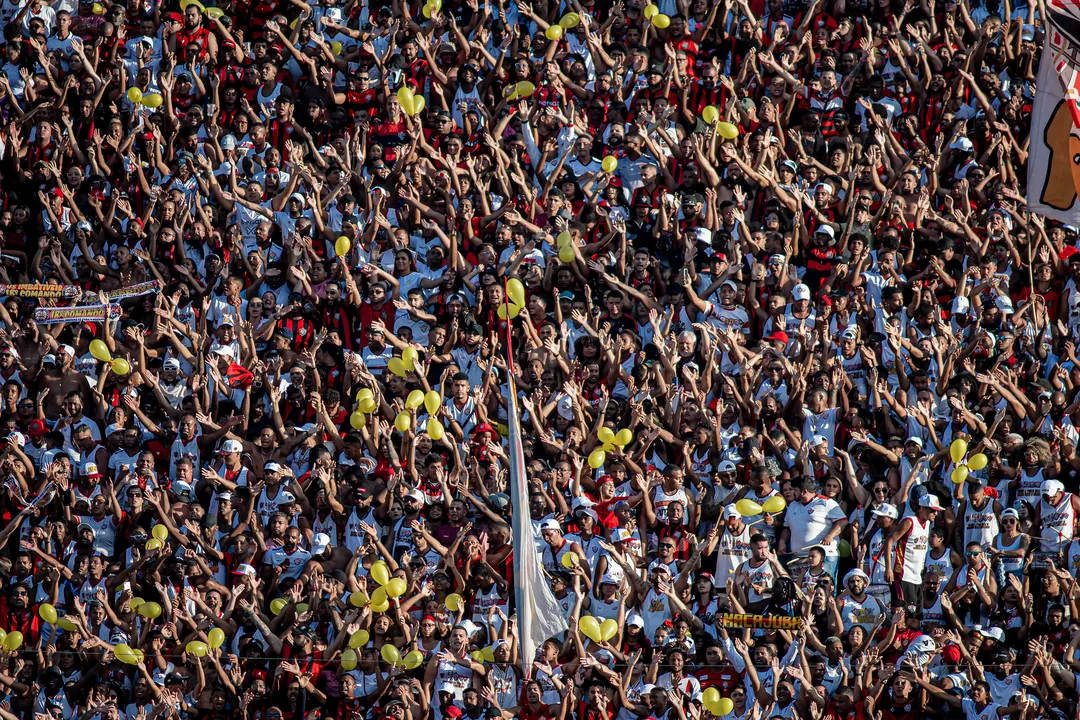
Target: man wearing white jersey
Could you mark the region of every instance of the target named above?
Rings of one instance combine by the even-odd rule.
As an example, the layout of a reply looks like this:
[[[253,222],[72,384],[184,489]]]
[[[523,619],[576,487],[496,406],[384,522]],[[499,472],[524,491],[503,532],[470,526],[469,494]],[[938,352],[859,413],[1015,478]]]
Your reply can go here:
[[[883,552],[886,562],[885,578],[892,588],[894,605],[913,605],[917,608],[922,608],[922,575],[929,542],[929,533],[939,512],[943,511],[936,495],[928,494],[920,497],[917,515],[902,519],[885,543]]]
[[[1080,499],[1074,494],[1065,492],[1063,483],[1055,479],[1044,480],[1041,489],[1041,496],[1036,508],[1033,526],[1029,534],[1033,538],[1038,538],[1039,546],[1036,551],[1041,554],[1052,556],[1056,563],[1061,566],[1058,556],[1071,542],[1075,534],[1075,526],[1080,508]]]

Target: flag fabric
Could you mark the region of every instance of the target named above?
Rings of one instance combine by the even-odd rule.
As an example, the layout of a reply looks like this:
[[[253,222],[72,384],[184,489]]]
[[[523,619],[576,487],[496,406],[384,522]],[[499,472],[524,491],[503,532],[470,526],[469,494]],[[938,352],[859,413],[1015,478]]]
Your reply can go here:
[[[528,678],[537,648],[546,640],[567,630],[567,624],[560,607],[556,601],[542,567],[528,507],[529,501],[515,387],[512,377],[509,381],[508,429],[510,467],[509,472],[512,495],[512,531],[514,554],[514,577],[516,596],[517,623],[523,671]]]
[[[1080,0],[1052,0],[1048,13],[1048,23],[1038,75],[1032,116],[1030,154],[1028,165],[1028,210],[1070,225],[1080,225],[1080,95]]]

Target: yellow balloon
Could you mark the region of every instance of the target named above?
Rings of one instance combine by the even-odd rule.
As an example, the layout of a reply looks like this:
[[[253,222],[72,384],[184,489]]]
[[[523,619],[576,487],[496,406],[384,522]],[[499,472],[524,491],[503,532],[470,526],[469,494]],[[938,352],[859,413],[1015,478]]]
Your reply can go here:
[[[769,498],[761,505],[764,512],[774,514],[782,512],[786,506],[786,501],[782,495],[777,494]]]
[[[352,634],[349,640],[349,646],[354,649],[366,646],[370,638],[368,631],[362,629]]]
[[[645,19],[650,19],[659,13],[659,8],[654,4],[650,4],[645,7],[643,12]]]
[[[761,514],[763,509],[760,504],[747,498],[743,498],[736,503],[736,509],[742,517],[746,517]]]
[[[525,291],[522,282],[517,278],[510,278],[507,282],[507,294],[511,300],[513,302],[519,305],[525,305]]]
[[[159,549],[163,547],[163,542],[156,538],[151,538],[146,542],[145,548],[147,551]]]
[[[601,642],[602,636],[599,622],[594,616],[584,616],[579,621],[579,628],[583,634],[591,640],[597,643]]]
[[[969,475],[969,468],[965,465],[956,465],[951,474],[951,479],[954,484],[960,484],[966,481]]]
[[[8,633],[3,642],[3,647],[9,651],[16,651],[22,644],[24,639],[23,634],[19,631],[15,631]]]
[[[616,621],[609,618],[600,623],[600,627],[601,639],[606,642],[615,636],[618,631],[618,625]]]
[[[402,361],[407,368],[412,368],[414,363],[418,358],[417,350],[413,347],[409,346],[402,351]]]
[[[223,17],[225,13],[221,8],[214,7],[210,7],[205,10],[206,15],[211,18],[216,19]]]
[[[400,358],[390,358],[388,362],[388,368],[391,373],[400,377],[405,377],[410,372],[410,368],[405,365]]]
[[[733,701],[729,698],[721,698],[717,704],[717,715],[723,716],[732,712],[734,706]]]
[[[573,552],[567,552],[562,558],[560,562],[565,568],[570,569],[578,565],[580,560],[577,554]]]
[[[358,404],[358,408],[361,413],[369,414],[375,410],[377,406],[377,402],[371,397],[366,397],[359,400]]]
[[[424,403],[425,409],[429,415],[434,415],[442,405],[442,397],[437,391],[431,390],[424,395]]]
[[[132,610],[137,610],[138,607],[146,601],[139,597],[134,597],[129,601],[129,605]]]
[[[517,97],[522,98],[529,97],[535,92],[536,88],[535,84],[529,81],[521,81],[516,84],[515,93]]]
[[[951,459],[955,463],[960,463],[966,454],[968,449],[968,444],[966,440],[960,439],[956,439],[951,443],[949,451]]]
[[[380,560],[374,563],[371,568],[371,576],[379,586],[385,585],[389,580],[389,569],[386,563]]]
[[[277,598],[271,602],[270,607],[271,611],[275,616],[280,614],[287,604],[286,600],[282,598]]]
[[[633,432],[627,428],[622,428],[616,434],[613,443],[621,448],[629,444],[633,439]]]
[[[406,432],[411,427],[412,421],[411,414],[407,411],[402,411],[396,416],[394,424],[396,429],[402,432]]]
[[[445,437],[445,429],[442,424],[438,419],[432,417],[427,420],[426,432],[433,441],[439,441]]]
[[[618,163],[617,158],[613,155],[607,155],[601,162],[601,169],[608,174],[613,173],[617,168]]]
[[[546,38],[552,41],[557,41],[562,37],[565,31],[560,25],[551,25],[544,32]]]
[[[223,644],[226,638],[224,632],[221,628],[215,627],[210,630],[208,634],[209,646],[215,649],[220,648]]]
[[[39,606],[39,615],[42,620],[51,625],[56,625],[58,617],[55,607],[52,604],[44,603]]]
[[[667,14],[657,13],[651,18],[651,22],[657,29],[665,29],[669,27],[671,23],[671,18]]]
[[[349,601],[351,606],[359,608],[366,606],[368,604],[369,600],[368,596],[362,591],[355,591],[350,594]]]
[[[122,358],[117,358],[112,361],[111,368],[113,373],[119,376],[127,376],[131,371],[131,367],[128,361]]]
[[[102,362],[109,362],[112,358],[111,354],[107,346],[103,341],[95,339],[91,341],[89,348],[91,355],[96,359]]]
[[[720,698],[720,694],[718,689],[714,687],[708,687],[702,693],[702,701],[705,706],[711,713],[716,714],[715,710]]]
[[[413,100],[410,114],[411,118],[421,113],[426,106],[426,101],[423,95],[416,95]]]
[[[480,652],[484,662],[494,662],[494,652],[492,646],[484,647]]]
[[[343,44],[339,41],[331,41],[330,45],[332,53],[335,55],[341,55],[343,50]]]
[[[405,403],[406,408],[412,410],[417,408],[424,404],[424,392],[418,389],[412,391],[408,396]]]
[[[160,523],[153,526],[152,531],[152,536],[160,541],[164,542],[168,537],[169,533],[167,527]]]
[[[347,255],[351,247],[351,243],[348,237],[344,236],[340,236],[335,242],[334,246],[336,255],[342,257]]]
[[[350,648],[342,652],[341,661],[341,665],[344,670],[349,671],[355,669],[358,663],[358,658],[354,649]]]
[[[363,387],[357,392],[356,396],[356,400],[359,402],[366,398],[373,398],[374,396],[373,391],[367,387]]]
[[[726,122],[719,122],[717,125],[717,134],[724,138],[729,140],[734,139],[738,136],[739,132],[737,126]]]
[[[93,3],[91,10],[94,15],[102,15],[104,12],[104,6],[99,3]]]
[[[559,25],[565,29],[571,29],[579,25],[581,20],[579,14],[574,12],[569,12],[559,21]]]
[[[394,598],[399,597],[405,593],[408,588],[404,579],[395,577],[391,579],[386,583],[385,588],[387,596]]]
[[[453,612],[458,612],[461,608],[463,600],[459,594],[455,593],[451,593],[446,597],[444,602],[445,606]]]
[[[125,664],[135,664],[136,661],[134,657],[132,648],[126,644],[120,643],[113,648],[114,657]]]
[[[144,662],[145,658],[144,652],[140,649],[136,648],[132,650],[132,654],[136,662]]]
[[[208,648],[207,644],[201,641],[194,640],[189,642],[186,646],[186,651],[190,654],[194,655],[197,657],[205,657],[208,653],[209,648]]]
[[[475,661],[482,664],[484,661],[482,651],[477,650],[470,653],[470,657]]]
[[[145,107],[152,109],[155,109],[159,107],[163,104],[163,96],[157,93],[149,93],[143,96],[141,104]]]
[[[615,437],[615,433],[610,427],[602,426],[597,432],[597,437],[601,443],[606,444],[612,443]]]
[[[70,618],[66,616],[58,618],[58,626],[64,630],[69,632],[73,632],[77,630],[77,624]]]
[[[396,665],[401,658],[401,656],[399,649],[393,645],[389,644],[383,644],[381,651],[381,655],[384,661],[392,665]]]
[[[561,262],[569,264],[575,260],[576,256],[573,248],[569,246],[564,246],[559,249],[558,256]]]
[[[142,99],[143,95],[141,90],[137,87],[131,87],[127,92],[127,97],[132,103],[139,104]]]
[[[713,105],[708,105],[702,110],[702,114],[701,116],[703,120],[707,125],[711,125],[717,122],[719,118],[719,110]]]
[[[414,94],[411,88],[404,85],[398,89],[396,96],[401,107],[407,114],[411,114],[413,103]]]
[[[572,245],[573,241],[572,235],[568,232],[565,231],[560,233],[556,237],[556,242],[558,247],[560,248]]]
[[[351,413],[350,417],[350,425],[355,429],[359,430],[366,426],[366,417],[362,412],[359,411]]]
[[[606,460],[606,452],[601,448],[597,448],[592,451],[588,457],[588,464],[593,469],[597,469],[603,466]]]
[[[139,606],[138,613],[148,619],[155,619],[162,614],[162,608],[160,604],[156,602],[145,602]]]
[[[379,613],[386,612],[389,608],[389,600],[384,598],[381,602],[377,603],[373,602],[370,606],[370,609],[374,612]]]
[[[412,670],[418,668],[423,662],[423,654],[418,650],[413,650],[406,654],[402,661],[402,663],[406,670]]]
[[[978,453],[969,458],[967,464],[970,469],[974,471],[982,470],[988,463],[988,459],[986,455],[982,453]]]

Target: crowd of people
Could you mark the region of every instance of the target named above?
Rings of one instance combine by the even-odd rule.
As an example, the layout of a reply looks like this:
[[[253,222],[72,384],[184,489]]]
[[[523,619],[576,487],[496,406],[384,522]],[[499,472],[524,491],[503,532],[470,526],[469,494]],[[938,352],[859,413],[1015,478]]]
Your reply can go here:
[[[2,0],[0,93],[0,720],[434,720],[520,717],[524,720],[913,720],[961,712],[968,720],[1080,718],[1080,539],[1078,535],[1080,243],[1077,229],[1027,212],[1025,198],[1035,81],[1048,28],[1043,0],[412,0],[217,0]],[[538,552],[546,584],[566,624],[526,658],[515,557]],[[519,406],[527,492],[516,493],[508,427]],[[513,547],[513,512],[530,524],[536,547]]]

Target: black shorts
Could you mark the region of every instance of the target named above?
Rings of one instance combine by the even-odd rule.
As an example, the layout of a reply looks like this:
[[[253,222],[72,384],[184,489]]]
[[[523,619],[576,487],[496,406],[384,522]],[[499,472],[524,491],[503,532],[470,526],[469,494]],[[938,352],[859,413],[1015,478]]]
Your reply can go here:
[[[923,609],[923,592],[921,583],[917,584],[897,580],[892,584],[891,591],[893,608],[903,607],[910,617],[921,618]]]

